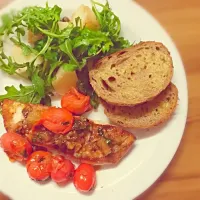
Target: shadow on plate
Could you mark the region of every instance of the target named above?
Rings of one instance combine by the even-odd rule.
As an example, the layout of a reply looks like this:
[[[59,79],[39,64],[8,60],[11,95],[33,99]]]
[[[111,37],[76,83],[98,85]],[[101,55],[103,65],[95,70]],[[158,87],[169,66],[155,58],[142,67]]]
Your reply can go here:
[[[32,180],[35,182],[39,184],[40,185],[44,185],[48,184],[52,181],[51,178],[46,179],[48,180],[42,181],[36,181]]]
[[[71,180],[61,183],[55,183],[55,185],[59,188],[65,188],[70,185],[71,185],[72,181],[73,180]]]
[[[153,127],[154,128],[144,130],[132,129],[131,132],[135,133],[136,138],[139,140],[145,139],[151,137],[152,137],[158,134],[165,128],[169,125],[167,124],[170,124],[171,121],[174,120],[176,114],[174,113],[169,120],[165,122],[160,124],[160,125]]]
[[[137,140],[140,140],[155,136],[155,135],[159,134],[166,125],[167,124],[161,124],[157,126],[150,129],[140,130],[142,129],[125,129],[131,132],[136,136]]]
[[[107,170],[117,168],[123,161],[128,155],[129,157],[129,153],[130,155],[131,153],[137,145],[138,144],[134,144],[126,155],[121,159],[119,163],[115,164],[102,165],[98,166],[94,166],[96,170],[100,171],[103,170]]]
[[[140,140],[155,136],[156,135],[160,133],[164,128],[168,126],[169,123],[173,120],[174,120],[176,114],[174,113],[170,119],[170,120],[167,121],[149,129],[143,129],[131,128],[133,129],[129,128],[124,128],[124,130],[126,130],[132,133],[136,136],[137,140]],[[116,124],[110,121],[109,120],[109,124],[113,125],[117,125]]]

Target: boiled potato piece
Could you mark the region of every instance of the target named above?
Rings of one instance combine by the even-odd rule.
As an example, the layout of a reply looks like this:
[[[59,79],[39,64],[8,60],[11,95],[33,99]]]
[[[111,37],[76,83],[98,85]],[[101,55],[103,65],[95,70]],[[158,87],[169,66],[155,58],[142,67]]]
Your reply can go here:
[[[61,67],[56,74],[56,78],[52,83],[53,87],[58,94],[63,95],[68,91],[69,91],[71,87],[76,87],[77,79],[76,73],[74,72],[69,72],[63,71],[65,70]]]
[[[19,64],[23,64],[28,62],[32,62],[36,57],[36,55],[32,53],[30,55],[26,56],[23,53],[22,49],[18,46],[14,45],[12,51],[12,57],[15,62]],[[42,63],[43,61],[42,57],[38,57],[35,62],[36,65],[38,65]]]
[[[12,54],[11,56],[16,63],[21,64],[22,64],[33,61],[35,59],[36,55],[32,54],[28,55],[30,56],[25,56],[22,51],[22,49],[18,46],[14,45],[12,50]],[[24,68],[18,69],[17,72],[26,78],[27,78],[26,67]],[[38,65],[42,63],[43,61],[44,60],[40,57],[38,57],[35,62],[36,65]]]
[[[67,27],[69,24],[69,22],[65,22],[59,21],[58,24],[59,30],[61,31],[66,28],[67,28]]]
[[[35,34],[29,30],[28,31],[28,42],[33,45],[36,43],[34,42],[38,42],[36,41],[43,39],[43,35],[41,34]]]
[[[52,83],[54,89],[58,94],[63,95],[68,91],[72,88],[70,87],[76,87],[77,79],[76,73],[74,72],[67,72],[61,67],[56,74],[56,78]],[[58,24],[60,30],[62,30],[66,28],[69,24],[71,22],[65,22],[59,21]]]
[[[75,20],[78,16],[79,18],[80,16],[82,23],[83,28],[85,26],[90,29],[94,30],[98,30],[100,27],[100,25],[96,18],[95,14],[94,13],[88,6],[82,5],[73,13],[72,18],[72,22],[75,24],[76,23]]]
[[[39,40],[43,39],[43,35],[41,34],[36,34],[32,33],[29,29],[28,31],[28,42],[33,45]],[[58,24],[60,30],[62,30],[66,28],[69,24],[69,22],[65,22],[59,21]]]

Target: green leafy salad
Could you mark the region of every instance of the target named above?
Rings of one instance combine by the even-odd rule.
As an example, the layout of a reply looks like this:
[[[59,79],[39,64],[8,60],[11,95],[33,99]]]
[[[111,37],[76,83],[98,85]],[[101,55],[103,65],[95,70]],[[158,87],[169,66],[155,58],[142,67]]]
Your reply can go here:
[[[108,2],[104,5],[91,0],[92,8],[91,13],[92,11],[99,25],[98,27],[92,28],[85,23],[81,16],[76,17],[74,21],[67,20],[67,26],[63,28],[59,28],[59,24],[62,20],[61,15],[62,9],[56,5],[53,7],[49,7],[47,3],[45,8],[36,6],[31,7],[27,7],[18,12],[6,14],[2,16],[2,25],[0,28],[0,70],[1,70],[10,75],[17,75],[20,87],[16,88],[13,86],[5,87],[5,94],[0,95],[0,101],[6,99],[10,99],[26,103],[41,103],[47,105],[51,105],[51,96],[54,90],[52,84],[56,77],[57,72],[61,68],[66,72],[76,72],[78,78],[77,85],[79,91],[91,97],[91,103],[95,108],[98,104],[98,99],[89,82],[88,75],[88,69],[87,64],[90,59],[98,59],[112,53],[132,45],[120,35],[121,25],[120,20],[113,12],[110,7]],[[4,48],[5,38],[7,38],[16,46],[20,48],[23,55],[29,57],[34,54],[34,58],[23,63],[16,62],[10,55],[6,55]],[[39,36],[37,40],[35,40],[33,44],[26,42],[23,39],[29,30],[33,37]],[[27,79],[30,80],[30,86],[21,85],[20,82],[24,77],[19,71],[24,70],[27,75]],[[37,62],[39,58],[41,62]]]

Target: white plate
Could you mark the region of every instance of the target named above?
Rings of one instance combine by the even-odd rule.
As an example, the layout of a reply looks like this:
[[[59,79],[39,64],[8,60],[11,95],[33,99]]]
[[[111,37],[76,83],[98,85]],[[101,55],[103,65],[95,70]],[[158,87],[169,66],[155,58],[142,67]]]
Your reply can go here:
[[[116,168],[106,168],[97,172],[97,187],[91,194],[85,195],[78,193],[73,186],[73,184],[70,184],[64,188],[60,188],[55,184],[51,182],[46,184],[38,184],[28,178],[25,168],[16,163],[14,164],[9,162],[5,154],[0,149],[0,190],[11,196],[15,200],[51,200],[60,199],[58,200],[71,199],[75,200],[84,199],[90,199],[101,200],[106,198],[120,200],[129,200],[133,199],[146,190],[149,186],[153,184],[166,168],[173,157],[180,143],[186,122],[188,102],[188,98],[186,78],[183,65],[181,59],[177,50],[171,39],[155,19],[142,8],[131,0],[115,1],[117,0],[110,0],[110,4],[116,14],[119,16],[122,23],[122,34],[131,41],[148,40],[152,40],[159,41],[165,44],[169,49],[173,58],[174,64],[174,74],[173,81],[179,89],[179,102],[175,113],[169,122],[154,130],[142,132],[134,131],[138,139],[133,150],[128,155]],[[81,4],[86,4],[90,5],[89,0],[78,0],[74,1],[68,0],[49,0],[50,5],[57,4],[63,8],[65,14],[70,14]],[[32,5],[45,5],[46,0],[36,0],[32,1],[22,0],[18,0],[0,12],[2,14],[13,9],[20,9],[25,6]],[[0,71],[0,93],[4,93],[4,86],[13,84],[18,86],[18,80],[9,78]],[[103,109],[99,108],[99,111],[89,116],[90,118],[107,122],[107,119],[103,113]],[[0,124],[0,132],[4,133],[3,123],[1,119]]]

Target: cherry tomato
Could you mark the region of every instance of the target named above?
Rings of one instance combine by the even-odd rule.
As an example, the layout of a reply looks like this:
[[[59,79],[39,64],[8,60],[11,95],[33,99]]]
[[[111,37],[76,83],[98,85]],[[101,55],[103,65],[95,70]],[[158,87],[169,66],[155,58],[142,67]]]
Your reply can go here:
[[[54,156],[52,159],[52,169],[51,176],[52,180],[56,182],[57,183],[65,183],[69,181],[73,177],[75,169],[74,170],[74,166],[71,161],[66,159],[62,156]]]
[[[75,172],[73,181],[75,186],[77,189],[78,190],[82,192],[87,192],[91,190],[94,186],[96,182],[96,174],[93,166],[88,164],[80,164],[78,168],[77,168]]]
[[[58,108],[52,107],[46,110],[45,110],[41,117],[41,119],[34,127],[39,125],[41,124],[46,128],[54,133],[59,134],[65,134],[71,130],[72,128],[73,123],[74,119],[71,113],[65,109],[61,108]]]
[[[80,115],[84,113],[90,109],[91,109],[90,101],[90,97],[88,96],[86,96],[80,93],[73,87],[70,91],[63,96],[61,100],[61,106],[66,109],[72,113],[77,114],[75,115]]]
[[[3,134],[0,139],[1,146],[4,150],[8,156],[11,160],[23,161],[27,160],[28,156],[32,153],[32,147],[31,145],[25,138],[18,134],[13,132],[10,132]]]
[[[51,153],[44,151],[37,151],[33,153],[32,153],[29,158],[26,165],[27,171],[29,175],[30,178],[37,181],[43,181],[49,178],[52,168],[51,161],[52,163],[52,157]]]

